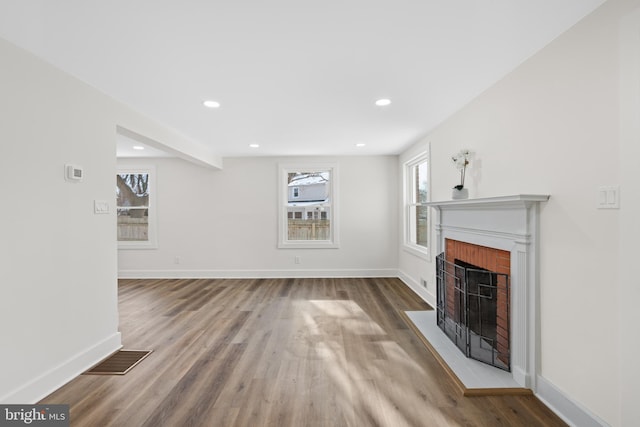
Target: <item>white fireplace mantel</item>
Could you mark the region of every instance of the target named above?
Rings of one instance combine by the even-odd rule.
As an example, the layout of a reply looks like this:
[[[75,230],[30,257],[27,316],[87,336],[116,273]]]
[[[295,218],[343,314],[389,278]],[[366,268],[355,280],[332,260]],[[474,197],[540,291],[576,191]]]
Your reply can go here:
[[[526,203],[531,203],[547,201],[550,196],[546,195],[518,194],[519,195],[501,196],[471,199],[463,199],[439,201],[426,203],[426,205],[437,207],[439,206],[444,208],[449,207],[455,209],[455,206],[467,206],[471,205],[480,206],[493,206],[502,205],[506,207],[511,206],[517,206]]]
[[[511,254],[510,291],[511,371],[514,379],[520,386],[536,390],[536,377],[540,370],[540,321],[539,317],[538,250],[539,204],[549,199],[549,195],[520,194],[516,195],[484,198],[440,201],[425,203],[437,211],[435,223],[437,238],[437,254],[444,251],[446,238],[507,251]]]

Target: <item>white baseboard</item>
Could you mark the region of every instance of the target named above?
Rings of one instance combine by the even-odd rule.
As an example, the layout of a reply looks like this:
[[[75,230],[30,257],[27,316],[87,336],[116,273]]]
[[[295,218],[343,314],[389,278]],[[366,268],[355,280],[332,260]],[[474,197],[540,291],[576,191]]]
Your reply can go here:
[[[118,278],[123,279],[141,279],[186,278],[231,278],[235,279],[254,278],[303,278],[307,277],[330,278],[371,277],[397,277],[398,273],[396,269],[370,269],[318,270],[305,270],[298,269],[294,270],[120,270],[118,273]]]
[[[434,309],[435,309],[436,305],[436,296],[434,295],[426,289],[422,287],[412,278],[401,271],[397,271],[397,277],[415,293]]]
[[[536,396],[548,407],[567,423],[571,426],[580,427],[606,427],[610,425],[573,400],[549,381],[541,376],[537,376]]]
[[[119,270],[118,279],[208,279],[225,278],[234,279],[257,278],[308,278],[312,277],[323,278],[376,277],[397,277],[415,293],[432,307],[436,307],[436,296],[420,286],[416,281],[404,273],[395,269],[376,269],[308,270],[297,269],[293,270]]]
[[[77,354],[58,366],[40,375],[26,384],[4,396],[0,397],[0,401],[4,404],[34,404],[75,378],[82,373],[122,347],[121,340],[121,334],[117,332],[91,347]]]

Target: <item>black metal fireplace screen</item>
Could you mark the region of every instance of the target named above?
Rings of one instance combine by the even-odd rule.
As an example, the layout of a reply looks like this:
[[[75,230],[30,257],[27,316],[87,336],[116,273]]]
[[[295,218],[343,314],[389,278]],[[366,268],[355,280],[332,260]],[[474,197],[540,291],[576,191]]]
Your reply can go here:
[[[443,253],[437,256],[437,324],[466,356],[510,372],[509,315],[509,275],[494,272],[457,260],[452,263],[446,260]]]

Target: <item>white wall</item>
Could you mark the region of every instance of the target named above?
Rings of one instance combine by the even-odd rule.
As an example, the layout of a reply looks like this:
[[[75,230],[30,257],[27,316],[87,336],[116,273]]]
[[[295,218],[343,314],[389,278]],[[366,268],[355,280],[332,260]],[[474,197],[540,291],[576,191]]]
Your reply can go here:
[[[432,200],[447,200],[459,174],[451,164],[450,157],[462,147],[475,151],[467,181],[471,197],[481,197],[527,193],[552,195],[541,211],[541,251],[540,255],[542,378],[592,416],[612,425],[632,425],[628,418],[622,423],[620,403],[630,403],[632,386],[619,395],[621,383],[616,366],[631,350],[621,345],[618,329],[630,320],[625,313],[618,317],[628,282],[623,284],[618,271],[620,252],[634,249],[631,243],[620,244],[620,217],[631,209],[637,210],[637,170],[621,178],[619,63],[619,32],[621,19],[640,6],[640,0],[611,0],[602,7],[527,61],[429,134],[425,140],[431,143],[432,163]],[[636,199],[633,207],[623,202],[621,210],[596,210],[597,187],[602,185],[621,185],[622,200]],[[401,270],[416,280],[415,274],[433,276],[434,265],[430,262],[418,262],[410,255],[400,250],[399,263]],[[637,153],[637,140],[622,147],[630,153]],[[430,280],[429,293],[435,295],[435,282]],[[623,371],[635,367],[626,364]]]
[[[273,157],[225,158],[223,170],[217,171],[202,168],[178,159],[119,159],[118,164],[124,166],[151,164],[157,167],[158,248],[153,250],[120,250],[118,260],[120,277],[259,277],[397,275],[397,192],[397,160],[394,155],[365,157],[313,158]],[[340,247],[336,249],[277,249],[278,162],[290,164],[297,162],[337,162],[339,170],[339,219]],[[300,264],[294,264],[294,256],[300,256]],[[180,257],[180,264],[175,264],[175,257]]]
[[[115,166],[115,128],[107,113],[109,104],[94,91],[0,40],[0,118],[0,180],[2,187],[1,225],[2,229],[0,324],[2,343],[0,355],[0,401],[25,403],[42,397],[74,373],[72,365],[83,365],[119,346],[116,288],[116,253],[113,239],[114,215],[93,215],[93,199],[112,200],[113,180],[107,179]],[[64,163],[74,163],[84,167],[85,177],[83,182],[75,184],[64,182]]]
[[[34,403],[118,348],[121,342],[118,330],[116,220],[114,208],[114,187],[116,126],[122,125],[158,136],[174,146],[189,145],[167,130],[7,42],[0,39],[0,186],[2,197],[0,215],[0,403]],[[64,163],[78,164],[84,168],[85,177],[82,183],[67,183],[64,178]],[[97,215],[93,213],[94,200],[108,200],[112,213]]]
[[[640,354],[640,344],[637,339],[640,322],[640,311],[637,307],[640,296],[640,277],[634,268],[637,260],[640,237],[640,194],[637,190],[638,182],[638,159],[640,159],[640,85],[640,7],[624,18],[621,24],[621,48],[620,53],[621,77],[620,81],[621,109],[620,179],[621,187],[627,189],[621,202],[620,221],[619,267],[620,275],[618,296],[620,304],[616,318],[611,320],[619,325],[619,359],[621,425],[629,425],[640,424],[640,406],[637,401],[640,394],[640,368],[638,364],[638,354]]]

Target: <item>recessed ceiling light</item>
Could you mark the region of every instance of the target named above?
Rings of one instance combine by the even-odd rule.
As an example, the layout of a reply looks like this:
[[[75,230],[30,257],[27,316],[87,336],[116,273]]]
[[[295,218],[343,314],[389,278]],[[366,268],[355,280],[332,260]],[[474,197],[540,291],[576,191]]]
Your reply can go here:
[[[260,145],[256,143],[251,143],[253,144],[249,144],[249,147],[254,148],[259,148],[260,146]]]
[[[207,100],[203,102],[203,105],[208,108],[218,108],[220,107],[220,103],[216,101],[211,100]]]
[[[363,147],[367,145],[364,143],[358,143],[354,145],[357,147]]]
[[[144,146],[140,146],[137,145],[132,147],[134,150],[144,150],[145,148]]]
[[[382,99],[377,99],[379,100],[375,101],[375,105],[380,106],[387,106],[391,104],[391,100],[389,99],[384,98]]]

